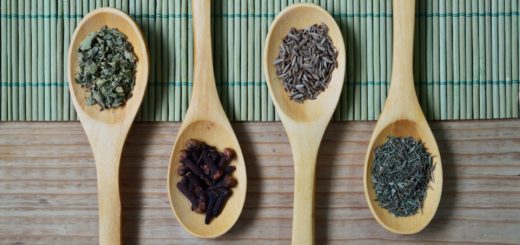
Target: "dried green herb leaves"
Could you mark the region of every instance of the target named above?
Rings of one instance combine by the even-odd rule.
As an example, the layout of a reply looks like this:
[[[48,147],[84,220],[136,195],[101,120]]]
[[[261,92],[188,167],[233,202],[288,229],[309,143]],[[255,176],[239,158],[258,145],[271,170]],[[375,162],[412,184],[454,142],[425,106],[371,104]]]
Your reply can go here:
[[[376,196],[376,200],[380,206],[386,209],[397,217],[401,217],[413,215],[423,206],[423,202],[426,196],[429,183],[433,178],[433,171],[435,167],[431,154],[427,150],[422,142],[411,137],[389,137],[387,141],[375,149],[375,155],[372,170],[371,180]]]
[[[133,51],[132,45],[127,41],[127,37],[116,29],[104,26],[97,32],[90,33],[82,42],[78,50],[78,59],[79,67],[75,81],[88,91],[91,94],[86,99],[86,104],[91,105],[98,104],[102,110],[119,107],[124,104],[132,95],[132,91],[135,84],[135,78],[137,58]]]
[[[298,29],[292,28],[282,42],[280,48],[278,57],[274,61],[277,76],[282,79],[285,91],[289,94],[291,100],[301,103],[308,99],[314,100],[320,93],[326,89],[331,79],[332,73],[337,66],[337,61],[338,51],[334,46],[328,33],[329,29],[325,24],[316,24],[304,29]]]

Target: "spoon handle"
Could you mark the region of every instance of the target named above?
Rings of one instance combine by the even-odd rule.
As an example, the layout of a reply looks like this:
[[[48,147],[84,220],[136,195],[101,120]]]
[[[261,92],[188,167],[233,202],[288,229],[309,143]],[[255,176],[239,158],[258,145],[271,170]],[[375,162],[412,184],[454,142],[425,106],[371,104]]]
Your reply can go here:
[[[119,168],[122,149],[122,144],[111,142],[115,144],[107,143],[111,141],[109,140],[104,143],[93,145],[93,150],[96,163],[96,167],[98,186],[99,221],[99,244],[104,245],[108,245],[121,244],[121,205],[119,187]]]
[[[418,102],[415,92],[413,73],[413,59],[414,37],[415,11],[415,0],[393,0],[393,64],[391,85],[388,98],[390,100],[404,100],[405,104],[409,102],[413,103]]]
[[[314,215],[315,171],[316,161],[319,145],[313,144],[311,141],[298,139],[297,140],[291,139],[291,145],[293,153],[295,172],[293,212],[292,241],[292,245],[314,244]]]
[[[223,111],[218,98],[217,90],[215,82],[212,57],[211,34],[211,0],[192,0],[193,24],[194,52],[194,74],[193,91],[190,108],[197,108],[197,113],[203,113],[205,114]]]

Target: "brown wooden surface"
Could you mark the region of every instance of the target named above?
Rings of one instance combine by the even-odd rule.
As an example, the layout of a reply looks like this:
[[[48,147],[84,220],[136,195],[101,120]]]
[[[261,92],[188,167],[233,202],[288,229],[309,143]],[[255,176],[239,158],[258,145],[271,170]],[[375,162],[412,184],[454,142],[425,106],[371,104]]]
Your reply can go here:
[[[438,141],[444,168],[444,190],[439,210],[432,222],[423,232],[412,236],[395,235],[387,232],[372,218],[363,196],[362,171],[366,148],[374,122],[333,123],[326,133],[318,158],[317,171],[316,236],[319,244],[336,244],[355,243],[382,244],[410,242],[444,243],[491,243],[518,244],[520,240],[520,121],[516,120],[494,121],[431,122],[432,129]],[[121,166],[121,183],[123,207],[123,235],[125,244],[290,244],[293,178],[292,157],[286,136],[280,123],[238,123],[233,125],[243,149],[248,173],[248,193],[244,210],[237,224],[224,236],[216,240],[202,240],[193,238],[178,225],[168,204],[166,181],[168,161],[179,123],[137,123],[131,131],[124,151]],[[92,153],[82,129],[77,122],[63,123],[0,123],[0,244],[98,244],[98,230],[96,178]]]

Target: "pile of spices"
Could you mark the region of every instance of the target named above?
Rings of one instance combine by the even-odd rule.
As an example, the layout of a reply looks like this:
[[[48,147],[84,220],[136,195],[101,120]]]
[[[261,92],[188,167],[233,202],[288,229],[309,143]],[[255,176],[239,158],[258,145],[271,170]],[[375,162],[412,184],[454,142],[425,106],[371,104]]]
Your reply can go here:
[[[331,79],[332,73],[337,66],[337,60],[338,52],[334,46],[331,39],[328,34],[329,28],[324,24],[316,24],[304,29],[298,29],[292,28],[281,44],[278,57],[274,61],[277,76],[282,79],[285,91],[289,94],[290,99],[296,102],[301,103],[308,99],[314,100],[320,93],[326,89]]]
[[[432,161],[432,156],[427,150],[422,142],[411,137],[389,137],[386,143],[375,148],[375,157],[372,168],[371,180],[376,196],[376,201],[378,201],[380,206],[386,209],[397,217],[411,216],[417,213],[423,206],[423,202],[426,196],[429,183],[433,178],[433,171],[435,167]]]
[[[205,214],[205,224],[209,224],[213,218],[219,216],[226,202],[232,193],[231,188],[237,185],[236,179],[232,177],[232,173],[236,170],[235,166],[229,165],[235,154],[233,150],[229,148],[225,148],[223,152],[217,151],[215,147],[210,146],[205,143],[191,139],[186,142],[186,149],[181,152],[180,157],[180,165],[178,169],[178,174],[183,178],[176,184],[179,190],[191,203],[191,209],[196,212]]]
[[[132,91],[135,84],[135,78],[137,58],[133,51],[132,45],[127,41],[127,37],[122,33],[115,29],[104,26],[97,32],[90,33],[82,42],[78,50],[78,57],[79,69],[75,81],[88,91],[90,94],[86,99],[87,105],[99,104],[101,111],[106,109],[119,107],[125,103],[132,95]]]

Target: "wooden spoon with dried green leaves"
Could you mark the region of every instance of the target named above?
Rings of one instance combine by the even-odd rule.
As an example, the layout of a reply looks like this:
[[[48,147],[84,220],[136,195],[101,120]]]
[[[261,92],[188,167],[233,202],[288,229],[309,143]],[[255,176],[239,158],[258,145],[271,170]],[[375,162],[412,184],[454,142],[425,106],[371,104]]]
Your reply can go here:
[[[119,10],[111,8],[99,8],[86,15],[78,25],[73,35],[68,55],[68,83],[73,103],[93,151],[96,164],[98,187],[99,215],[99,243],[105,245],[121,244],[121,205],[119,189],[119,170],[121,154],[126,137],[139,108],[146,89],[149,71],[149,64],[148,51],[144,39],[138,26],[128,15]],[[124,34],[131,45],[137,59],[137,64],[135,68],[135,84],[131,90],[131,97],[124,102],[106,97],[99,97],[113,94],[117,97],[125,96],[129,88],[123,87],[106,88],[109,84],[97,80],[103,78],[97,73],[97,69],[110,69],[109,67],[90,67],[84,63],[79,70],[78,58],[80,46],[85,39],[92,33],[99,32],[104,26],[117,29],[120,33]],[[76,81],[76,77],[86,69],[95,69],[86,72],[91,75],[96,77],[96,81],[90,81],[86,87]],[[100,90],[111,90],[99,93],[88,91],[88,86],[98,86]],[[107,76],[106,79],[113,81],[113,77]],[[88,47],[88,40],[83,44]],[[118,69],[124,69],[115,64]]]

